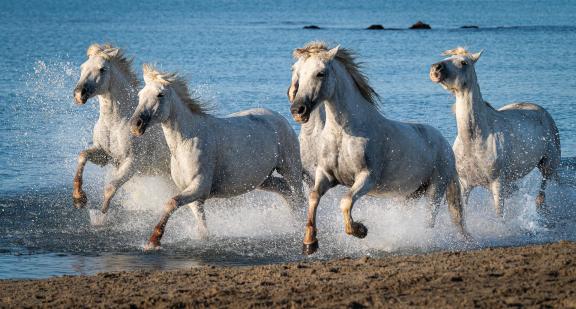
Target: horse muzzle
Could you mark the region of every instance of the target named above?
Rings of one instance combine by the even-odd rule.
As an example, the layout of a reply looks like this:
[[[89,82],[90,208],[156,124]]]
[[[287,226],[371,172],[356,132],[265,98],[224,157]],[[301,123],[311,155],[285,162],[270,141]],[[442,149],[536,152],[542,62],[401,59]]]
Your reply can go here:
[[[310,115],[311,109],[304,104],[300,103],[296,103],[291,106],[290,110],[293,117],[295,121],[301,124],[308,122]]]
[[[74,91],[74,99],[76,103],[76,104],[81,105],[85,104],[90,97],[90,92],[87,87],[83,86],[84,87],[76,87]]]
[[[436,63],[431,66],[429,74],[430,79],[435,83],[440,83],[445,80],[445,76],[444,67],[442,63]]]
[[[131,122],[131,133],[132,135],[137,137],[142,136],[145,132],[149,122],[149,117],[140,116],[140,117],[135,118],[131,119],[130,124]]]

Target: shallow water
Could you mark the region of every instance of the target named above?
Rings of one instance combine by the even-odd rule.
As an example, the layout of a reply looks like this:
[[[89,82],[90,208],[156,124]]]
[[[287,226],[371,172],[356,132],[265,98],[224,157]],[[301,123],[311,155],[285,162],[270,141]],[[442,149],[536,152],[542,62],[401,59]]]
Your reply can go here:
[[[291,218],[281,201],[271,194],[259,192],[228,200],[209,201],[207,208],[208,225],[213,237],[208,242],[197,240],[190,209],[181,209],[171,218],[162,252],[145,253],[141,250],[157,216],[156,211],[174,190],[159,178],[135,179],[116,200],[105,226],[91,227],[87,210],[73,210],[70,195],[76,154],[90,143],[92,127],[97,116],[97,102],[91,100],[83,107],[74,106],[71,95],[87,45],[93,42],[113,42],[125,48],[135,59],[137,72],[143,62],[152,62],[167,70],[178,70],[191,81],[192,88],[203,98],[214,103],[220,115],[255,106],[271,107],[290,119],[285,93],[290,79],[291,50],[315,38],[356,50],[375,89],[383,96],[383,111],[389,118],[433,124],[451,141],[455,135],[455,122],[449,108],[454,98],[428,80],[428,65],[441,59],[440,52],[458,45],[487,50],[476,67],[484,97],[497,107],[513,101],[533,101],[548,109],[560,129],[564,162],[562,183],[551,185],[548,194],[552,212],[543,218],[534,211],[533,201],[540,177],[534,172],[521,182],[521,190],[509,199],[505,221],[495,217],[487,190],[475,190],[467,210],[467,225],[478,242],[464,247],[451,225],[443,208],[436,229],[424,228],[425,201],[408,203],[372,198],[361,199],[353,214],[368,225],[370,235],[362,241],[344,235],[337,201],[341,191],[331,192],[320,206],[319,235],[321,250],[315,258],[397,254],[545,242],[575,238],[576,171],[576,125],[574,120],[576,89],[576,27],[572,25],[576,3],[571,1],[467,1],[410,1],[365,1],[360,4],[337,1],[308,3],[244,1],[231,4],[217,1],[171,2],[141,1],[136,7],[117,1],[47,3],[40,1],[0,2],[0,36],[4,46],[0,51],[0,237],[0,278],[31,278],[115,270],[179,268],[202,264],[244,265],[299,260],[303,221]],[[89,165],[85,181],[92,208],[98,207],[106,171]],[[432,25],[432,31],[367,31],[361,29],[376,22],[392,28],[405,28],[420,19]],[[315,31],[301,29],[311,23],[325,28]],[[467,24],[479,25],[481,29],[458,29]]]

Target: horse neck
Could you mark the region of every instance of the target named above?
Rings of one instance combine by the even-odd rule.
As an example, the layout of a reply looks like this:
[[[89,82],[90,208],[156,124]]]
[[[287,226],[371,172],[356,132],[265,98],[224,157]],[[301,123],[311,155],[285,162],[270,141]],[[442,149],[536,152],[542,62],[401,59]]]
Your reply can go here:
[[[309,121],[308,121],[301,126],[301,131],[306,135],[313,135],[316,129],[319,128],[323,127],[325,122],[324,118],[325,118],[323,105],[316,108],[316,109],[311,112]]]
[[[460,89],[455,91],[456,100],[455,111],[457,123],[458,135],[465,140],[471,139],[475,137],[486,137],[489,133],[489,129],[488,120],[490,116],[491,109],[483,100],[478,83],[475,79],[471,84],[471,86],[464,89]]]
[[[174,152],[178,145],[184,142],[188,138],[192,136],[196,136],[201,128],[205,125],[209,115],[193,113],[177,96],[171,103],[169,116],[162,123],[162,128],[168,145],[171,151]]]
[[[352,78],[343,66],[337,63],[333,66],[336,74],[335,94],[329,99],[324,102],[326,109],[326,126],[332,126],[336,125],[342,127],[348,127],[357,124],[363,125],[374,113],[379,114],[377,108],[363,97]]]
[[[111,72],[110,88],[104,93],[98,96],[100,105],[100,118],[105,120],[118,121],[125,120],[130,118],[138,103],[137,90],[137,82],[133,81],[130,77],[126,76],[118,70],[115,67]]]

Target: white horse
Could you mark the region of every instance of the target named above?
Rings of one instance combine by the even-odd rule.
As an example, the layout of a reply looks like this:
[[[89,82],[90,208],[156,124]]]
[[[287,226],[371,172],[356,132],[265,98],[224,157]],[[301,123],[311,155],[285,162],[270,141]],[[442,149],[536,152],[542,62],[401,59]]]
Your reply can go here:
[[[105,187],[103,204],[101,210],[105,214],[109,207],[111,200],[119,188],[136,174],[169,176],[170,171],[169,164],[170,152],[159,128],[154,129],[145,139],[133,139],[130,133],[129,118],[138,104],[138,81],[131,67],[131,61],[125,57],[122,50],[109,45],[92,44],[87,51],[88,59],[81,66],[81,76],[74,90],[74,97],[77,104],[84,104],[90,98],[97,96],[100,104],[99,118],[94,127],[93,134],[93,145],[79,153],[77,170],[74,180],[73,200],[76,207],[81,208],[85,206],[87,202],[86,193],[82,190],[83,172],[87,161],[103,166],[111,163],[115,168],[113,177]],[[151,155],[155,160],[150,159]]]
[[[460,176],[464,198],[466,202],[472,187],[481,186],[491,189],[496,213],[503,216],[504,197],[516,188],[513,182],[525,176],[537,166],[543,177],[536,203],[539,209],[545,202],[545,191],[547,180],[557,176],[556,170],[560,163],[561,152],[559,132],[553,119],[547,111],[538,105],[527,103],[513,103],[496,110],[482,98],[474,66],[480,57],[482,52],[472,54],[460,47],[443,53],[450,57],[431,66],[430,77],[433,82],[438,83],[456,97],[454,111],[456,116],[458,133],[453,147],[456,158],[458,172]]]
[[[468,237],[465,229],[461,199],[453,153],[449,144],[438,130],[426,125],[402,123],[386,119],[377,108],[377,95],[367,82],[348,50],[337,47],[329,50],[325,44],[313,42],[300,49],[295,49],[294,56],[298,61],[293,65],[291,86],[289,93],[293,99],[290,110],[295,120],[301,123],[307,123],[312,112],[323,104],[325,108],[325,126],[315,140],[317,147],[311,151],[318,151],[314,181],[314,186],[309,195],[308,217],[304,241],[304,253],[311,254],[319,248],[316,236],[316,211],[320,198],[329,189],[338,184],[350,187],[340,204],[344,219],[346,233],[361,238],[367,236],[367,228],[359,222],[354,222],[351,214],[353,205],[364,194],[408,198],[425,194],[429,197],[430,215],[429,225],[433,226],[439,205],[445,194],[453,221],[461,233]],[[308,150],[302,149],[303,154]]]
[[[228,197],[238,195],[258,188],[275,192],[287,199],[293,212],[304,202],[302,183],[302,168],[299,155],[299,148],[297,136],[286,119],[279,114],[269,110],[260,108],[247,110],[233,114],[226,118],[217,118],[207,113],[204,105],[190,96],[186,83],[176,74],[159,72],[149,65],[144,65],[145,87],[139,92],[140,102],[131,120],[132,133],[137,136],[142,135],[149,126],[160,123],[171,152],[171,176],[182,192],[169,200],[166,204],[160,220],[150,238],[147,249],[158,248],[167,222],[171,214],[181,206],[188,205],[193,211],[198,222],[198,232],[204,238],[207,231],[203,206],[205,200],[212,197]],[[280,173],[284,178],[271,176],[274,171]]]

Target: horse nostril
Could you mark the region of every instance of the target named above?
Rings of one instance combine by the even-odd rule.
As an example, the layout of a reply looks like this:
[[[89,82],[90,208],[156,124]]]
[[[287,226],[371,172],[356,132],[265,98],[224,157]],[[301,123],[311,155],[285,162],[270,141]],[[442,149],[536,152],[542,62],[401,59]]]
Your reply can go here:
[[[302,106],[298,107],[297,113],[300,115],[304,114],[306,110],[306,108],[303,104]]]
[[[136,122],[136,126],[139,127],[141,127],[143,123],[144,122],[140,119],[139,118]]]

